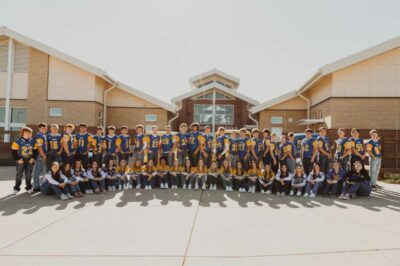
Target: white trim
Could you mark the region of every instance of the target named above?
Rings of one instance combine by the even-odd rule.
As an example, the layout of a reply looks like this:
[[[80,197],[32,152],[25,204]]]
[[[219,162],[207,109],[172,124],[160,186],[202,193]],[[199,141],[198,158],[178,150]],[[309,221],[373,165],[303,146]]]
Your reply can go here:
[[[190,85],[192,86],[194,82],[205,78],[212,75],[218,75],[225,78],[238,84],[240,83],[240,79],[236,77],[226,73],[216,68],[210,70],[197,75],[190,78],[189,81]]]
[[[122,90],[140,98],[141,98],[151,103],[159,106],[173,113],[177,112],[176,111],[176,108],[173,106],[148,94],[147,94],[132,87],[123,83],[118,82],[117,88],[122,89]]]
[[[251,113],[254,114],[271,107],[286,101],[294,98],[297,97],[297,93],[296,91],[292,91],[272,99],[261,104],[255,106],[250,109]]]
[[[150,114],[145,114],[145,121],[148,122],[157,122],[157,114],[153,114],[149,113]],[[153,116],[156,118],[154,119],[148,119],[148,116]]]
[[[63,117],[64,114],[63,109],[62,107],[50,107],[49,110],[49,117]],[[55,110],[53,109],[57,109],[61,110],[61,114],[60,115],[56,115],[52,114],[52,110]]]
[[[229,95],[231,95],[237,98],[239,98],[253,105],[257,105],[260,103],[259,102],[236,91],[228,88],[216,82],[213,82],[205,86],[195,90],[192,90],[186,93],[179,96],[175,97],[171,100],[174,104],[178,104],[180,102],[184,99],[203,93],[207,91],[215,88]]]
[[[303,93],[323,78],[328,75],[334,72],[366,60],[396,48],[400,47],[400,36],[399,36],[379,44],[363,50],[343,58],[326,65],[322,67],[303,85],[297,90],[302,93]]]

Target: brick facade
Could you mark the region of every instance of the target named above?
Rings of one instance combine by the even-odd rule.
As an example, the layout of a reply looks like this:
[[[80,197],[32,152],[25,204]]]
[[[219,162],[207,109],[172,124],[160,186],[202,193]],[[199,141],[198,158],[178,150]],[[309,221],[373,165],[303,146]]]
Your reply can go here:
[[[290,132],[303,132],[305,128],[304,126],[299,126],[294,123],[300,120],[306,118],[307,114],[307,110],[275,110],[267,109],[258,113],[258,117],[259,125],[260,129],[267,128],[271,129],[271,127],[281,127],[284,134]],[[270,118],[274,116],[282,116],[283,120],[283,124],[272,124]]]

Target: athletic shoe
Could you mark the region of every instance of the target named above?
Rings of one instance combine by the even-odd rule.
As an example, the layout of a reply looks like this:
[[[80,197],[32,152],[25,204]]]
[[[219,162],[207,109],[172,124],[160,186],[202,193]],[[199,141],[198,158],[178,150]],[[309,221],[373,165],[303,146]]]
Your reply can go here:
[[[290,196],[294,196],[294,191],[292,189],[290,192]]]
[[[13,189],[13,195],[17,195],[19,191],[15,189]]]
[[[286,193],[285,192],[281,192],[280,196],[286,196]]]
[[[309,197],[311,198],[315,198],[316,196],[316,194],[312,193],[311,193]]]
[[[272,191],[271,190],[267,190],[266,193],[267,194],[272,194]]]
[[[110,191],[112,191],[112,187],[110,186],[108,186],[107,190]]]
[[[264,194],[265,193],[263,189],[261,189],[260,193],[261,191],[261,194]]]
[[[309,197],[309,195],[310,194],[306,193],[302,196],[305,197]]]
[[[184,183],[182,188],[185,190],[186,190],[186,183],[185,185]]]
[[[130,190],[134,188],[133,187],[132,184],[129,184],[128,186],[128,190],[129,188]],[[136,189],[138,189],[137,186]]]
[[[69,193],[68,192],[67,196],[69,199],[73,199],[75,197],[73,196]]]
[[[141,186],[139,183],[136,187],[136,190],[138,190],[142,187]],[[132,189],[132,184],[131,186],[130,184],[131,188],[129,189]]]
[[[192,189],[192,187],[190,183],[187,188],[190,190]]]
[[[64,195],[66,194],[61,194],[60,197],[61,200],[68,200],[69,199],[68,196]]]
[[[160,185],[161,190],[162,189],[164,189],[164,184],[162,182]]]
[[[195,190],[199,189],[199,187],[197,183],[195,185]]]
[[[33,192],[33,188],[31,188],[27,190],[27,193],[32,194]]]
[[[301,191],[298,191],[296,195],[299,197],[303,195],[302,194]]]
[[[351,199],[350,195],[348,193],[342,197],[342,199],[347,200]]]
[[[165,189],[168,189],[169,187],[168,183],[167,183],[164,185]]]

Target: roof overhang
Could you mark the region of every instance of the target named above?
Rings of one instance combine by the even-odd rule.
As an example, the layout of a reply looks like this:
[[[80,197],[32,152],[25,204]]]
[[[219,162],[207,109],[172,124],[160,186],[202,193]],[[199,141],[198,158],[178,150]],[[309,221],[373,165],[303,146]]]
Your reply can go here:
[[[286,101],[294,98],[298,96],[296,91],[292,91],[272,99],[261,104],[255,106],[250,109],[251,113],[254,114],[271,107]]]
[[[218,75],[229,80],[234,82],[238,84],[240,83],[240,79],[236,77],[226,73],[216,68],[210,70],[192,77],[189,80],[190,85],[192,86],[194,82],[203,79],[212,75]]]
[[[195,90],[192,90],[186,93],[171,99],[172,102],[176,105],[178,105],[181,101],[185,99],[205,92],[214,89],[220,90],[226,94],[234,96],[235,98],[239,98],[253,105],[257,105],[260,103],[259,102],[249,97],[237,92],[236,90],[233,90],[222,85],[216,82],[213,82],[205,86]]]
[[[317,124],[325,123],[325,119],[302,119],[294,123],[297,125],[304,126],[305,126]]]

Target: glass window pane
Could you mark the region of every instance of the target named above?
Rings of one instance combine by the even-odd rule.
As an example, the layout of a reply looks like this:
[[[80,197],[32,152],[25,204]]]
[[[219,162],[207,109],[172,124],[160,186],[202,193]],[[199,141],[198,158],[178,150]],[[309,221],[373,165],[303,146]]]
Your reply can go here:
[[[14,123],[26,123],[27,111],[27,109],[25,108],[12,108],[11,111],[11,122]]]
[[[0,123],[4,123],[5,121],[5,107],[0,107]]]
[[[275,133],[279,138],[282,134],[282,128],[280,127],[272,127],[271,130],[272,133]]]
[[[283,122],[283,117],[281,116],[272,116],[271,119],[271,123],[274,124],[282,124]]]
[[[61,117],[63,114],[63,109],[61,108],[50,108],[49,111],[49,116],[54,117]]]

